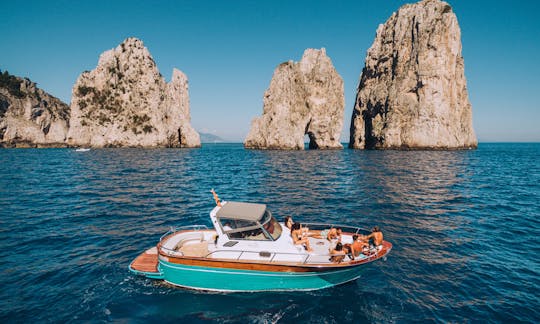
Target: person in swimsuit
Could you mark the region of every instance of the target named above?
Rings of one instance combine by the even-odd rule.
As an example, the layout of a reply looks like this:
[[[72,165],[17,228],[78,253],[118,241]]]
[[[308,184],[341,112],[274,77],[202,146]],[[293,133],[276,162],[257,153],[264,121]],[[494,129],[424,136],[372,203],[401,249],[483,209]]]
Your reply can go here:
[[[333,228],[322,230],[315,234],[315,233],[311,236],[318,238],[324,238],[330,241],[337,239],[339,241],[341,241],[341,229],[339,228]]]
[[[343,250],[345,253],[350,259],[350,260],[354,260],[355,258],[353,251],[352,244],[343,244]]]
[[[341,242],[342,229],[339,227],[337,227],[335,233],[335,237],[332,239],[337,239],[339,243],[340,242]]]
[[[369,247],[369,244],[358,235],[354,234],[352,237],[353,241],[352,245],[351,243],[352,252],[355,257],[358,257],[363,251]]]
[[[378,246],[382,245],[383,241],[383,234],[379,227],[378,226],[374,226],[371,234],[367,236],[367,238],[374,246]]]
[[[286,228],[287,227],[290,231],[291,230],[293,223],[294,223],[291,216],[286,216],[284,220],[284,224]]]
[[[300,223],[297,222],[292,225],[291,237],[292,236],[294,244],[297,245],[303,245],[308,252],[312,251],[309,240],[307,236],[301,227]]]
[[[343,251],[343,246],[339,241],[334,248],[330,250],[331,258],[330,256],[330,261],[338,263],[342,262],[344,259],[346,254],[344,250]]]
[[[326,230],[321,230],[316,237],[319,238],[326,238],[328,237],[328,233],[329,233],[331,229],[324,229]]]

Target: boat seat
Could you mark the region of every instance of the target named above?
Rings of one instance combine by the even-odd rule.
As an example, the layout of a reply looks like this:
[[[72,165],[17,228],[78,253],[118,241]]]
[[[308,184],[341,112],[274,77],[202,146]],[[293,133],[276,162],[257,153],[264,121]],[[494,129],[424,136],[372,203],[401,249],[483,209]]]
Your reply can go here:
[[[175,245],[174,250],[175,251],[182,249],[182,247],[188,244],[200,243],[204,241],[204,235],[201,231],[197,233],[188,233],[182,236],[179,242]]]
[[[178,250],[185,256],[202,257],[206,257],[209,253],[208,245],[208,241],[201,241],[196,243],[184,245]]]

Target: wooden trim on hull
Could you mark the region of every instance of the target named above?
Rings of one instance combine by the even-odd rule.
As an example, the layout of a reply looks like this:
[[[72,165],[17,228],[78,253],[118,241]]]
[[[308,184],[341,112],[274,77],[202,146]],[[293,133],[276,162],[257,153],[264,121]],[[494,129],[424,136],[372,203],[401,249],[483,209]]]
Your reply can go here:
[[[158,265],[158,256],[157,249],[158,248],[154,247],[149,249],[142,253],[136,258],[133,261],[130,265],[130,269],[140,272],[145,273],[154,273],[158,274],[159,272],[157,267]]]
[[[325,272],[334,270],[351,268],[377,260],[385,256],[392,249],[392,244],[384,240],[382,249],[378,251],[375,257],[372,256],[361,260],[354,260],[349,262],[321,264],[287,263],[288,262],[273,263],[262,261],[254,261],[222,259],[217,259],[194,257],[170,256],[159,250],[159,258],[171,263],[175,264],[226,269],[233,269],[274,272]]]

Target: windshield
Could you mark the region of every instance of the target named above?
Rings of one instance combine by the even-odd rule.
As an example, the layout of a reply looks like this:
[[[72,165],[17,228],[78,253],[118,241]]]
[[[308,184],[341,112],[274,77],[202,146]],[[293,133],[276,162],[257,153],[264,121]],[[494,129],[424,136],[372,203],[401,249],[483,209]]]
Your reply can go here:
[[[224,218],[219,220],[224,234],[226,234],[231,239],[254,240],[277,240],[280,236],[282,232],[281,226],[273,216],[270,211],[266,210],[259,222],[252,222],[245,220],[230,219]]]
[[[277,221],[271,214],[270,210],[266,210],[263,216],[262,221],[263,226],[266,231],[271,235],[273,240],[277,240],[280,237],[282,230],[281,226]]]
[[[234,232],[230,232],[227,234],[230,239],[251,240],[264,241],[268,241],[271,239],[270,238],[266,236],[266,235],[261,228],[256,228],[252,230]]]
[[[244,220],[229,219],[223,218],[220,221],[222,228],[225,233],[232,230],[246,228],[251,228],[256,227],[259,225],[257,223]]]

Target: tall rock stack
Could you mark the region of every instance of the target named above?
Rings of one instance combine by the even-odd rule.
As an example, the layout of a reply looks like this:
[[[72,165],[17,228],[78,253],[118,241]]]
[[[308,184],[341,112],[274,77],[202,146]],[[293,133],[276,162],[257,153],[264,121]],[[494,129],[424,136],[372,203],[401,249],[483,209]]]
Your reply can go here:
[[[60,147],[65,146],[64,142],[68,131],[70,110],[68,105],[38,88],[36,84],[28,79],[14,76],[5,71],[0,76],[0,147]]]
[[[361,77],[351,123],[350,148],[367,149],[453,149],[476,148],[477,142],[472,125],[472,110],[468,97],[464,72],[464,63],[461,51],[461,34],[457,19],[449,4],[439,0],[424,0],[414,4],[404,5],[387,20],[385,24],[378,27],[375,40],[368,51]]]
[[[187,77],[180,71],[174,68],[171,82],[167,84],[164,78],[159,72],[153,59],[141,40],[134,38],[128,38],[116,48],[103,53],[95,70],[84,72],[80,75],[72,90],[71,123],[67,141],[69,145],[99,147],[200,147],[199,135],[190,124],[188,85]]]
[[[343,123],[344,99],[343,80],[334,68],[324,48],[320,50],[312,49],[306,49],[300,62],[286,62],[279,65],[275,71],[269,87],[264,95],[263,115],[252,122],[252,126],[243,145],[247,148],[258,149],[304,149],[304,136],[308,134],[310,141],[309,148],[316,149],[337,149],[342,147],[339,141]]]

